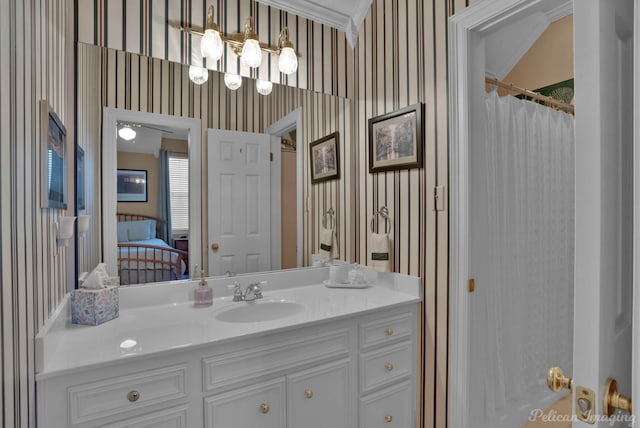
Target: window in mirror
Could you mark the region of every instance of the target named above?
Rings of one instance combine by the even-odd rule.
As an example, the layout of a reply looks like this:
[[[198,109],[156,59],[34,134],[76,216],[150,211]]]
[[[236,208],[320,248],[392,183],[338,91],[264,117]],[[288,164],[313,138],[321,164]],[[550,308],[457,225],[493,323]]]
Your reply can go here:
[[[169,180],[170,196],[171,224],[172,234],[187,234],[189,229],[189,160],[187,154],[174,153],[169,154]]]

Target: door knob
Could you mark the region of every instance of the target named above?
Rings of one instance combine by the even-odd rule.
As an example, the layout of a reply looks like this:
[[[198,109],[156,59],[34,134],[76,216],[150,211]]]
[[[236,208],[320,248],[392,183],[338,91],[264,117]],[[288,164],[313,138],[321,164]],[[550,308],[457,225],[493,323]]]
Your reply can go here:
[[[213,243],[211,246],[212,251],[217,251],[219,248],[219,244],[217,243]]]
[[[553,367],[548,370],[547,375],[547,385],[551,391],[555,392],[559,392],[563,389],[567,389],[571,390],[573,387],[573,379],[565,376],[561,368],[557,367]]]
[[[622,410],[632,414],[632,399],[624,396],[617,391],[617,380],[608,377],[604,392],[604,412],[608,417],[613,415],[616,409]]]

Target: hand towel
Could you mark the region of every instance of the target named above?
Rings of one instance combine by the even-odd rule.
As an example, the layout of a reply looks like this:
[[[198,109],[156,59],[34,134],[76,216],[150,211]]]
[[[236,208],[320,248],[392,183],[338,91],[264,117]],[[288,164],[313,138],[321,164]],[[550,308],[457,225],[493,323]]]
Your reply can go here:
[[[369,249],[368,266],[379,272],[390,272],[390,254],[389,249],[390,247],[389,238],[387,234],[372,233],[369,245],[370,251]]]
[[[339,258],[339,253],[336,233],[332,227],[328,229],[323,227],[320,232],[320,245],[319,254],[325,257],[329,260],[335,259]]]

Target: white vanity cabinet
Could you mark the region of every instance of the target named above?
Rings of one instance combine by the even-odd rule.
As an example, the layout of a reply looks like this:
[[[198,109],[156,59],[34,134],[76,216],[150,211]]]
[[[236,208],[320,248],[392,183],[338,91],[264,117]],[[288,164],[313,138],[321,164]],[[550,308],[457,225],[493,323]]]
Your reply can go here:
[[[170,349],[145,356],[118,358],[90,368],[72,369],[39,377],[37,383],[38,428],[134,427],[191,428],[337,428],[416,427],[417,304],[411,303],[315,322],[251,334],[244,337],[179,349]]]
[[[359,411],[359,428],[415,427],[416,423],[416,399],[415,374],[417,369],[416,326],[416,317],[414,312],[401,312],[393,315],[381,317],[373,321],[359,323],[359,392],[360,396]]]

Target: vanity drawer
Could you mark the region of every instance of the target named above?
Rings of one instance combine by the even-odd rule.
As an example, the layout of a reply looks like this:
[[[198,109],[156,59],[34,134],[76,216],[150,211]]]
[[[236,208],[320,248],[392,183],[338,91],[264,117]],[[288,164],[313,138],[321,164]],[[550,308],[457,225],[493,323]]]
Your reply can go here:
[[[415,426],[415,419],[414,404],[415,400],[414,391],[412,387],[412,382],[406,381],[360,399],[359,413],[360,411],[359,424],[359,428],[406,428]]]
[[[413,363],[412,352],[413,348],[410,342],[404,342],[360,355],[360,389],[361,393],[365,393],[411,375],[413,367]]]
[[[280,378],[273,381],[258,384],[204,399],[205,427],[214,428],[253,427],[268,428],[281,428],[286,426],[285,419],[285,378]]]
[[[77,424],[116,414],[186,397],[186,378],[187,368],[185,364],[168,367],[86,384],[68,387],[69,416],[72,424]]]
[[[135,418],[128,418],[127,420],[116,423],[101,426],[101,428],[189,428],[188,419],[188,406],[180,406],[182,407],[173,408],[166,410],[158,411]]]
[[[204,388],[205,392],[228,387],[234,384],[263,379],[268,376],[277,376],[300,365],[320,362],[335,358],[346,357],[349,353],[348,330],[337,330],[332,332],[290,340],[282,340],[265,346],[255,347],[213,357],[203,359]]]
[[[398,340],[410,337],[413,331],[412,314],[408,313],[400,315],[389,317],[381,320],[360,324],[359,329],[360,345],[360,349],[365,349],[394,342]]]

